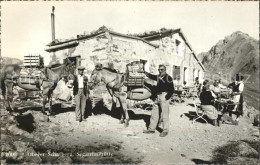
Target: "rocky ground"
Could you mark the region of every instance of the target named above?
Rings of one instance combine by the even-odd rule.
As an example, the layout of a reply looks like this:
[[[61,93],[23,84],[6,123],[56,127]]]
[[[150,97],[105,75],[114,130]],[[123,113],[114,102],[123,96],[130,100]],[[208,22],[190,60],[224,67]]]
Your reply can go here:
[[[248,110],[246,115],[240,120],[239,125],[223,124],[219,127],[204,123],[200,121],[192,124],[192,119],[195,112],[191,98],[182,103],[176,103],[170,107],[170,131],[168,136],[164,137],[159,137],[159,132],[152,134],[142,134],[149,120],[149,111],[133,110],[129,110],[131,120],[128,129],[121,124],[119,124],[117,112],[111,111],[105,107],[101,107],[102,103],[93,110],[93,114],[79,125],[76,124],[75,117],[74,108],[56,108],[56,115],[49,117],[42,115],[39,108],[31,108],[19,115],[10,115],[1,105],[1,128],[2,152],[1,157],[2,163],[107,163],[162,164],[192,164],[227,163],[258,164],[259,128],[253,125],[253,119]]]

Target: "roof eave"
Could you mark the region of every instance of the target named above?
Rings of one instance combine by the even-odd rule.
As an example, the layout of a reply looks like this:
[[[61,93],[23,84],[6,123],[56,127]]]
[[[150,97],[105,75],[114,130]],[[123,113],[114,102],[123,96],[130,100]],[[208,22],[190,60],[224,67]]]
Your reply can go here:
[[[203,64],[201,63],[196,55],[196,54],[192,48],[186,37],[184,35],[181,29],[180,29],[179,33],[181,37],[182,37],[186,44],[190,49],[193,55],[198,62],[200,66],[201,66],[204,71],[206,71],[206,70]]]
[[[53,52],[67,48],[77,47],[76,46],[80,43],[77,41],[72,41],[70,42],[69,42],[57,45],[51,46],[49,46],[49,47],[44,50],[48,52]]]
[[[109,33],[115,35],[123,37],[128,38],[139,40],[140,40],[146,43],[147,44],[148,44],[156,48],[160,47],[159,46],[151,43],[147,41],[142,38],[133,36],[126,35],[119,33],[111,31],[108,31]]]
[[[114,31],[104,30],[106,31],[102,31],[98,33],[86,36],[79,37],[76,39],[69,40],[62,42],[52,44],[48,44],[49,48],[45,49],[45,51],[49,52],[53,52],[59,50],[63,49],[61,48],[65,48],[67,47],[63,45],[70,45],[71,42],[82,40],[92,38],[102,34],[106,32],[110,33],[111,34],[127,38],[135,39],[140,40],[146,43],[147,44],[156,48],[160,47],[159,46],[151,43],[139,37],[130,36],[119,33],[113,32]],[[54,48],[57,47],[58,47],[58,49]]]
[[[164,31],[151,34],[147,35],[139,36],[139,37],[144,39],[147,40],[155,38],[168,36],[168,34],[174,34],[179,32],[180,30],[180,28],[176,29],[172,29]]]

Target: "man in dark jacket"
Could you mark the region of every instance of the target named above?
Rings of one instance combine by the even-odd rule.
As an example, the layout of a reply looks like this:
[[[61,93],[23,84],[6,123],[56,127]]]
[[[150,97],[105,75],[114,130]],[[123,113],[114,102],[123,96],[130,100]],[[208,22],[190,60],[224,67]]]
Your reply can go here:
[[[82,66],[79,66],[78,69],[78,75],[75,75],[73,85],[73,94],[75,98],[76,107],[75,110],[76,117],[76,121],[78,121],[78,125],[84,118],[85,110],[86,106],[86,102],[88,98],[88,80],[87,76],[84,75],[84,69],[86,69]]]
[[[153,80],[157,81],[157,86],[156,90],[157,96],[155,103],[156,103],[153,108],[150,120],[150,124],[147,130],[144,131],[144,133],[154,133],[159,121],[159,116],[161,116],[160,122],[161,120],[163,124],[163,130],[160,134],[160,137],[164,137],[168,134],[169,128],[169,100],[173,94],[174,90],[174,87],[172,77],[167,74],[166,71],[166,66],[164,65],[159,65],[159,75],[153,75],[149,73],[145,72],[147,77]],[[160,113],[159,109],[161,109],[161,115],[158,113]]]

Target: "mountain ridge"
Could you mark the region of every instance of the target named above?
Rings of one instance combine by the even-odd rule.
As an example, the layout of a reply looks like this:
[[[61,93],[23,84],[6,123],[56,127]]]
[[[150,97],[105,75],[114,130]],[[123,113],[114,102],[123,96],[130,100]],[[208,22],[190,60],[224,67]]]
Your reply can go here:
[[[1,56],[1,61],[2,59],[1,64],[1,69],[2,67],[3,66],[11,64],[15,64],[22,65],[23,64],[23,60],[17,58],[9,57],[5,57]]]

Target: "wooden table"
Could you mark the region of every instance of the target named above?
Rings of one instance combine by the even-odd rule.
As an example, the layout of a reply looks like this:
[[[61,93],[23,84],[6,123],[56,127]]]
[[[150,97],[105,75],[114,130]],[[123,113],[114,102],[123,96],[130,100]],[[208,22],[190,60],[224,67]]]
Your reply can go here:
[[[238,105],[239,105],[239,103],[233,102],[229,99],[225,99],[221,98],[214,101],[214,106],[218,108],[216,109],[221,112],[223,112],[225,109],[228,113],[229,109],[228,111],[228,106],[235,105],[233,106]]]
[[[228,106],[234,106],[239,105],[239,103],[233,102],[229,99],[219,99],[215,101],[214,100],[214,104],[218,104],[217,107],[218,111],[222,113],[221,116],[222,114],[221,120],[222,118],[222,123],[227,123],[225,122],[231,123],[235,125],[236,125],[239,123],[235,120],[233,120],[232,114],[236,114],[237,110],[237,109],[234,111],[228,108]]]

